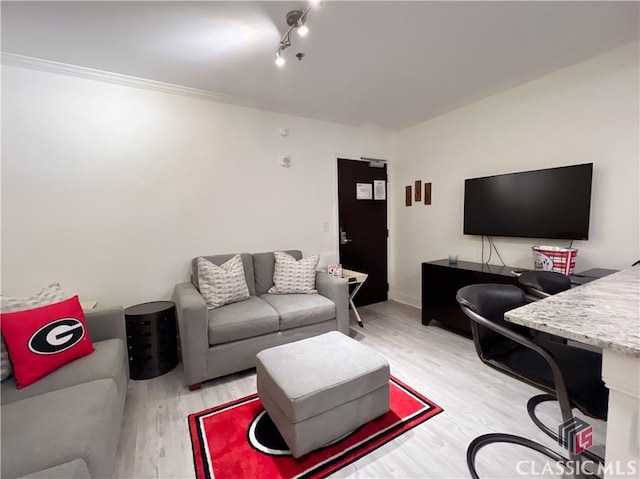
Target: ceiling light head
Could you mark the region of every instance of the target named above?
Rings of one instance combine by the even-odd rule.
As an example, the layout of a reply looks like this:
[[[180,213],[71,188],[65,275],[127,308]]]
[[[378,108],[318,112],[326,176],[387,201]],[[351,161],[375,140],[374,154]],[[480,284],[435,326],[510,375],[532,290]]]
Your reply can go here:
[[[310,0],[311,5],[315,6],[319,6],[322,5],[323,1],[321,0]]]
[[[306,24],[304,23],[300,23],[300,24],[297,28],[298,34],[303,37],[306,37],[309,31],[309,30]]]
[[[280,43],[279,47],[278,52],[279,53],[283,52],[286,49],[291,46],[291,42],[289,33],[287,33],[283,38]]]

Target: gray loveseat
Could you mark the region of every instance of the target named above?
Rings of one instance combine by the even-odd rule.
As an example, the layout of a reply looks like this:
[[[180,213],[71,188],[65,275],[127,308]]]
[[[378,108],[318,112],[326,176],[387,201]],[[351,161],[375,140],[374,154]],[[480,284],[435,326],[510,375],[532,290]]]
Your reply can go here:
[[[1,478],[8,478],[105,478],[112,477],[115,469],[115,459],[129,378],[124,315],[122,308],[92,310],[85,313],[89,334],[96,349],[93,353],[69,363],[29,386],[19,390],[13,377],[1,382],[2,419],[1,440]]]
[[[279,295],[266,293],[273,284],[275,261],[273,252],[255,254],[241,253],[245,277],[250,295],[249,299],[209,310],[198,289],[197,257],[192,260],[192,282],[176,284],[173,297],[176,307],[183,363],[186,383],[191,390],[198,389],[203,381],[255,367],[256,363],[256,354],[264,349],[335,330],[349,334],[348,285],[347,280],[321,272],[316,272],[316,288],[319,294],[291,294]],[[219,266],[232,258],[234,254],[203,257]],[[286,251],[298,261],[303,257],[299,250]]]

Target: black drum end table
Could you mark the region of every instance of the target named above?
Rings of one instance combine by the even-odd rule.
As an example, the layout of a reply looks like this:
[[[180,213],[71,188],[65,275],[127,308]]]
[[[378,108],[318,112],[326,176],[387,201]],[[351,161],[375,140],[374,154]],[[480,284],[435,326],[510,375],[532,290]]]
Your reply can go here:
[[[131,380],[147,379],[159,376],[173,369],[178,364],[177,339],[175,308],[175,303],[168,301],[156,301],[135,305],[125,309],[128,354]]]

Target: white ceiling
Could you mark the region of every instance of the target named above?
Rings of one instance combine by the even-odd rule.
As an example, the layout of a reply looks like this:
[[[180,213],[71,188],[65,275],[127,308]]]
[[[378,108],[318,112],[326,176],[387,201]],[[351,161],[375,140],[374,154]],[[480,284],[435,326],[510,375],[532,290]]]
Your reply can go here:
[[[366,2],[326,1],[308,14],[309,35],[306,39],[291,35],[295,44],[284,53],[288,63],[279,69],[273,62],[281,35],[287,30],[285,15],[288,10],[303,8],[306,2],[52,2],[2,2],[2,51],[6,52],[165,82],[235,97],[261,108],[342,123],[398,129],[413,125],[475,100],[541,76],[639,38],[639,2],[584,1],[442,2]],[[301,63],[293,57],[299,50],[307,54]]]

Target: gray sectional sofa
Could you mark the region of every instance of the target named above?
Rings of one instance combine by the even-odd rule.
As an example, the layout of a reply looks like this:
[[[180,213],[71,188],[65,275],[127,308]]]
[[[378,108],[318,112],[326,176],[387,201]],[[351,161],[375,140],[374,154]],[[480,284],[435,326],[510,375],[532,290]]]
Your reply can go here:
[[[329,275],[325,272],[316,272],[316,288],[319,294],[289,294],[279,295],[266,293],[273,284],[275,261],[273,252],[255,254],[241,253],[244,273],[250,295],[249,299],[209,310],[198,288],[197,257],[192,260],[192,281],[177,284],[173,294],[177,315],[182,356],[186,382],[190,389],[198,389],[204,381],[255,367],[256,363],[256,354],[264,349],[335,330],[349,334],[348,284],[345,279]],[[215,265],[220,265],[232,258],[235,254],[204,256]],[[287,251],[298,261],[303,257],[300,250]]]
[[[95,348],[94,353],[69,363],[29,386],[19,390],[13,377],[1,382],[1,411],[2,417],[1,440],[1,478],[111,478],[115,469],[115,458],[128,384],[129,375],[124,314],[122,308],[92,310],[85,314],[89,333]]]

